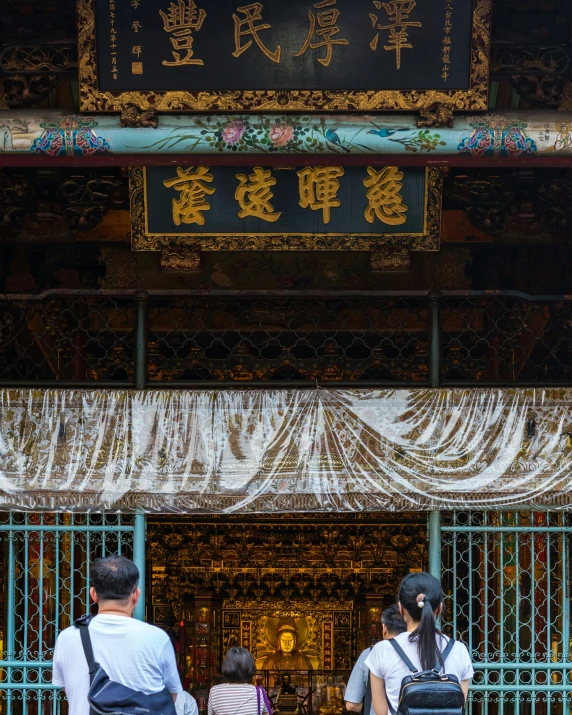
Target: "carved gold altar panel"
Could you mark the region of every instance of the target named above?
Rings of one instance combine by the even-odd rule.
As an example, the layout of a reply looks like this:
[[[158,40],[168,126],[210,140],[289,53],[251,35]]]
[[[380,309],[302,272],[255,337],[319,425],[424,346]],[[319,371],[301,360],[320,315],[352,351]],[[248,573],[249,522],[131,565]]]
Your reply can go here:
[[[242,4],[234,0],[196,0],[158,0],[154,3],[83,0],[78,1],[78,29],[81,111],[122,111],[130,122],[141,111],[317,111],[420,110],[442,105],[455,110],[483,110],[487,109],[491,0],[432,0],[424,3],[411,0],[383,3],[376,0],[329,1],[328,5],[310,0],[292,0],[288,3],[268,2]],[[279,141],[286,143],[292,138],[281,134]],[[227,143],[232,144],[235,136],[229,135]]]

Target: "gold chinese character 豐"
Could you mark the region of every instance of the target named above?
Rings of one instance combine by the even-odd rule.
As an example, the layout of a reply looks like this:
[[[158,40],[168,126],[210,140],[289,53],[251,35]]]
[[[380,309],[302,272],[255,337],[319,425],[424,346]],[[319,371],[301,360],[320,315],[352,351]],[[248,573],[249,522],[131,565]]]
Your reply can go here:
[[[368,201],[368,206],[364,213],[366,220],[370,223],[374,223],[375,218],[388,225],[400,225],[405,223],[408,206],[404,204],[400,192],[404,175],[398,167],[387,167],[377,170],[367,166],[368,178],[364,179],[363,184],[368,190],[366,194]]]
[[[300,51],[294,56],[298,57],[304,55],[308,49],[316,50],[325,47],[326,51],[325,57],[318,58],[318,62],[327,67],[331,62],[334,45],[341,45],[345,46],[349,45],[348,39],[333,39],[340,31],[336,24],[340,14],[338,9],[332,6],[336,5],[337,0],[323,0],[314,4],[314,9],[320,10],[316,15],[310,10],[308,14],[310,22],[310,27],[308,35],[304,45]],[[312,42],[315,34],[317,40]],[[332,9],[323,10],[328,6]],[[316,30],[316,22],[319,26]]]
[[[299,203],[302,208],[310,208],[314,210],[323,210],[323,224],[329,224],[331,209],[341,206],[337,195],[340,185],[339,178],[344,175],[344,169],[340,167],[307,167],[297,172],[299,179],[299,189],[300,199]]]
[[[206,17],[205,9],[198,9],[194,0],[178,0],[171,3],[167,12],[159,11],[162,18],[165,32],[172,33],[171,42],[174,48],[172,52],[175,61],[162,61],[163,66],[204,65],[203,59],[193,59],[193,44],[194,38],[192,32],[200,30]],[[181,52],[186,52],[185,56],[181,56]]]
[[[413,27],[422,27],[422,23],[409,20],[409,16],[416,6],[416,0],[394,0],[390,2],[381,2],[381,0],[373,0],[374,5],[379,11],[383,7],[388,16],[389,20],[391,24],[385,25],[377,24],[379,19],[376,15],[370,14],[373,28],[378,30],[377,34],[370,44],[372,50],[377,50],[380,30],[389,30],[389,44],[384,46],[385,51],[395,51],[396,55],[396,65],[399,70],[401,66],[401,53],[403,49],[412,49],[413,45],[409,43],[408,28]]]
[[[275,63],[280,63],[281,51],[281,47],[279,44],[275,51],[271,52],[263,43],[258,34],[260,31],[271,29],[271,24],[260,24],[255,26],[255,22],[262,22],[262,14],[263,4],[258,2],[237,8],[237,12],[243,13],[244,19],[233,13],[234,25],[235,51],[231,54],[237,58],[252,46],[253,40],[264,54]],[[242,45],[242,37],[251,37],[246,43]]]
[[[216,189],[205,184],[210,183],[214,180],[207,167],[199,166],[185,169],[177,167],[177,177],[163,181],[164,186],[168,188],[175,188],[180,194],[179,198],[172,201],[172,212],[175,225],[196,223],[203,226],[206,220],[202,212],[210,210],[210,206],[205,196],[214,194]]]
[[[259,218],[269,222],[276,222],[280,217],[282,212],[275,212],[270,202],[273,197],[273,193],[270,188],[276,184],[276,179],[272,177],[270,170],[259,167],[254,167],[253,172],[248,176],[241,174],[235,175],[240,183],[235,192],[235,200],[238,201],[240,208],[238,215],[241,219],[250,216]]]

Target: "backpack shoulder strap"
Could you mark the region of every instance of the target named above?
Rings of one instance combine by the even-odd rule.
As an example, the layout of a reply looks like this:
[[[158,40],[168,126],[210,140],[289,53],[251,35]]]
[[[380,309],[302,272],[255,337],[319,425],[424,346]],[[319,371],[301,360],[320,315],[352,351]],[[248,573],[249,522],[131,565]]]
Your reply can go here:
[[[412,673],[417,673],[418,671],[411,661],[407,656],[399,644],[393,638],[388,640],[388,641],[395,650],[401,659]]]
[[[450,638],[447,645],[445,649],[442,653],[442,660],[443,665],[444,665],[456,642],[453,638]],[[434,670],[440,673],[442,666],[440,661],[438,661],[436,665]]]
[[[84,617],[79,619],[75,622],[75,626],[79,629],[83,649],[88,665],[90,677],[90,683],[92,682],[97,668],[95,661],[91,639],[89,633],[89,624],[91,618]]]

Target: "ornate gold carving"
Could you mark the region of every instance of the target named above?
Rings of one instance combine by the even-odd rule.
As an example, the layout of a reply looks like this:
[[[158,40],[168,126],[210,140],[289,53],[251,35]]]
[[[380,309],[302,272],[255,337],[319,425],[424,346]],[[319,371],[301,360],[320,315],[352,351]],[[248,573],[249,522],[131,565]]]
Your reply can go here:
[[[78,35],[79,75],[81,91],[80,107],[82,112],[121,111],[126,105],[132,105],[143,111],[152,110],[158,112],[181,111],[283,111],[416,111],[441,105],[448,106],[457,111],[486,110],[488,105],[491,0],[475,0],[473,16],[470,86],[468,90],[373,90],[357,91],[285,90],[213,91],[120,92],[102,91],[98,89],[95,31],[94,0],[78,0]]]
[[[425,108],[420,111],[420,118],[417,123],[419,127],[453,127],[453,107],[443,104],[438,104],[433,107]]]
[[[165,272],[200,272],[201,268],[200,252],[182,247],[169,247],[162,250],[161,255],[161,270]]]
[[[18,109],[32,107],[46,100],[51,92],[56,86],[57,80],[56,75],[30,75],[16,74],[2,77],[0,87],[0,108],[9,109]]]
[[[139,278],[136,271],[137,261],[137,257],[126,246],[104,246],[100,248],[100,262],[105,265],[106,269],[105,277],[100,278],[100,284],[102,289],[130,289],[139,287]]]
[[[120,122],[122,127],[132,128],[147,127],[157,128],[158,124],[158,118],[156,115],[154,110],[143,110],[132,104],[127,104],[121,108],[121,118]]]
[[[397,247],[388,247],[377,250],[371,252],[371,270],[374,272],[406,272],[410,270],[410,253],[408,249]]]
[[[156,251],[169,247],[182,246],[198,251],[292,250],[358,250],[363,251],[374,250],[387,246],[396,246],[410,250],[425,251],[439,250],[442,194],[442,170],[437,168],[426,168],[426,202],[427,210],[425,232],[418,235],[396,234],[382,234],[340,235],[316,234],[276,235],[271,234],[245,235],[204,235],[198,238],[182,236],[162,236],[150,235],[146,233],[144,188],[145,182],[144,168],[137,167],[129,170],[132,231],[132,249],[138,251]]]

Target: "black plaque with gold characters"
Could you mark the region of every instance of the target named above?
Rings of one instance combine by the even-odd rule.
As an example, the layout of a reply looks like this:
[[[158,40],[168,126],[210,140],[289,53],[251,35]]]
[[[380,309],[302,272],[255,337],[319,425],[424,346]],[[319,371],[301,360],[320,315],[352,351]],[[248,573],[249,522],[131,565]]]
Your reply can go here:
[[[136,250],[160,250],[169,246],[185,246],[198,250],[238,250],[251,249],[300,250],[324,249],[333,250],[372,250],[382,246],[396,245],[413,250],[437,250],[439,246],[441,197],[441,171],[435,168],[386,166],[382,167],[303,166],[298,168],[206,166],[168,166],[131,169],[130,175],[131,191],[132,247]]]
[[[142,110],[174,111],[313,110],[355,110],[359,111],[420,109],[442,104],[461,110],[485,110],[487,106],[489,48],[490,0],[264,0],[252,3],[234,0],[79,0],[81,107],[83,111],[117,111],[131,104]]]

